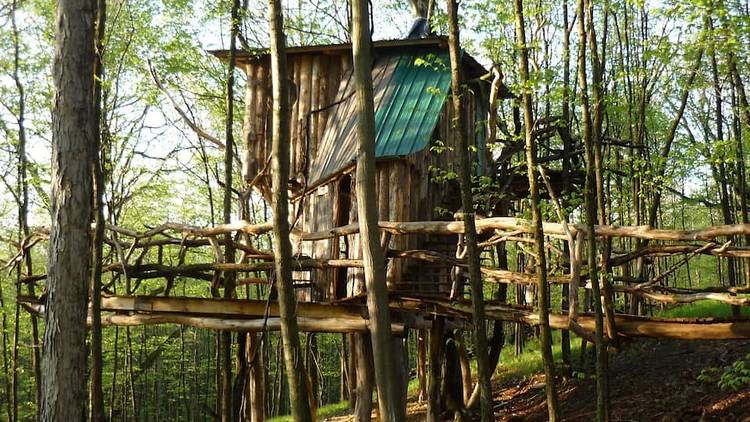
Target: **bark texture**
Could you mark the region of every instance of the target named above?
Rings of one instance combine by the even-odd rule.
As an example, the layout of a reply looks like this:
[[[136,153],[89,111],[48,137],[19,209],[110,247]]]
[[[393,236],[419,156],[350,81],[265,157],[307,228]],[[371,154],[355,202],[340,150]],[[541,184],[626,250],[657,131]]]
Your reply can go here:
[[[296,317],[296,301],[292,284],[292,249],[289,234],[288,210],[289,148],[289,103],[286,62],[285,39],[283,28],[282,6],[280,0],[269,0],[268,6],[271,40],[271,58],[273,97],[272,138],[272,167],[274,244],[275,266],[284,360],[289,389],[292,416],[295,421],[305,422],[313,420],[308,401],[308,394],[303,356],[299,338],[299,329]]]
[[[93,242],[93,255],[91,287],[91,308],[92,312],[91,343],[90,407],[90,421],[96,422],[105,420],[103,394],[103,381],[102,377],[103,367],[101,313],[102,267],[105,222],[104,215],[104,192],[105,186],[103,137],[104,132],[103,109],[103,87],[104,71],[103,64],[106,12],[106,0],[97,0],[96,21],[96,49],[95,64],[94,117],[92,121],[95,145],[92,157],[94,161],[93,175],[94,181],[95,232]]]
[[[593,305],[595,313],[595,331],[597,358],[596,364],[597,396],[597,421],[609,421],[607,365],[608,361],[607,348],[604,335],[604,321],[601,297],[597,266],[597,249],[595,237],[595,223],[597,218],[596,187],[594,163],[593,125],[588,95],[588,84],[586,72],[586,37],[585,4],[584,0],[578,0],[578,28],[580,45],[578,61],[579,71],[580,98],[583,124],[582,135],[585,149],[586,175],[584,191],[585,201],[586,231],[588,238],[588,247],[587,251],[589,270],[589,276],[592,281],[593,299]]]
[[[233,100],[235,80],[234,76],[236,57],[236,40],[239,29],[239,13],[240,5],[239,0],[233,0],[231,8],[230,19],[231,34],[230,38],[225,97],[226,106],[225,137],[226,143],[224,161],[224,185],[223,208],[223,224],[231,224],[232,208],[232,194],[234,151],[234,138],[233,134],[234,112]],[[222,351],[222,374],[221,415],[222,421],[227,422],[232,420],[233,399],[232,388],[232,361],[231,357],[232,345],[232,334],[224,331],[221,335]],[[224,281],[224,298],[230,299],[235,295],[236,273],[232,272],[223,273]],[[224,263],[235,263],[235,254],[231,234],[225,234]]]
[[[480,417],[483,422],[493,420],[492,391],[490,379],[491,373],[488,362],[486,324],[484,313],[484,304],[482,276],[480,270],[480,254],[476,229],[471,177],[472,169],[468,142],[465,135],[464,111],[461,98],[462,94],[461,55],[458,22],[458,4],[456,0],[449,0],[447,7],[448,11],[449,43],[452,81],[451,85],[453,114],[453,135],[459,138],[456,143],[459,149],[459,176],[464,224],[464,237],[467,251],[473,315],[473,337],[478,369],[478,381],[480,389]],[[466,388],[465,394],[469,394],[471,388]]]
[[[60,0],[57,9],[53,75],[55,91],[52,124],[52,224],[49,243],[48,270],[47,320],[44,337],[43,392],[40,417],[42,421],[80,421],[86,419],[86,321],[91,238],[90,227],[92,188],[92,157],[94,142],[93,104],[94,24],[94,2],[87,0]]]
[[[373,87],[371,71],[372,65],[368,2],[364,0],[352,0],[352,48],[356,101],[358,146],[356,176],[357,207],[363,258],[373,357],[378,396],[378,403],[381,421],[403,421],[405,417],[405,403],[401,400],[396,372],[397,361],[392,354],[392,338],[386,281],[386,272],[384,254],[380,244],[380,235],[378,227],[378,215],[375,180],[376,175],[375,152],[375,121],[373,97]]]
[[[524,118],[526,153],[532,216],[532,225],[534,229],[538,299],[539,317],[541,332],[540,340],[546,384],[547,404],[549,421],[553,422],[559,419],[559,403],[556,388],[556,381],[554,360],[552,352],[552,338],[549,323],[549,287],[547,279],[546,254],[540,206],[540,201],[536,170],[537,154],[535,140],[533,135],[534,123],[529,72],[528,50],[526,44],[525,24],[522,0],[515,0],[516,36],[520,51],[519,58],[519,75],[522,86],[522,105]]]

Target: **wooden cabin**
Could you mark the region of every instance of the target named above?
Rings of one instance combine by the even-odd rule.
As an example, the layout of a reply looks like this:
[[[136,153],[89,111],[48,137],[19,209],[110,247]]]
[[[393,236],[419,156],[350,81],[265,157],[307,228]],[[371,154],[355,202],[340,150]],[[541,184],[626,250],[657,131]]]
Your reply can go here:
[[[380,220],[415,221],[452,219],[460,204],[457,182],[436,181],[435,176],[457,170],[457,142],[451,134],[451,108],[448,99],[451,78],[447,39],[439,38],[384,41],[374,42],[372,72],[376,121],[377,187]],[[290,180],[289,184],[295,228],[307,232],[321,231],[357,221],[354,173],[357,146],[355,100],[352,73],[351,44],[288,48],[288,74],[292,84]],[[270,199],[271,183],[267,169],[271,147],[272,94],[270,80],[270,62],[267,50],[256,54],[238,53],[237,64],[246,71],[243,177],[266,198]],[[467,88],[462,98],[466,115],[466,135],[476,147],[476,173],[487,173],[490,155],[485,146],[486,120],[489,84],[480,79],[487,71],[468,54],[463,53],[462,64]],[[446,293],[449,288],[449,266],[427,266],[400,259],[390,259],[387,277],[390,288],[401,292]],[[359,270],[343,268],[294,273],[301,289],[309,288],[306,297],[315,301],[335,300],[361,292],[364,284]],[[292,242],[298,254],[318,258],[360,258],[358,235],[352,235],[333,240],[310,242]],[[428,249],[455,256],[456,240],[442,236],[440,242],[401,236],[388,241],[392,250]],[[225,59],[226,51],[217,51],[214,55]]]

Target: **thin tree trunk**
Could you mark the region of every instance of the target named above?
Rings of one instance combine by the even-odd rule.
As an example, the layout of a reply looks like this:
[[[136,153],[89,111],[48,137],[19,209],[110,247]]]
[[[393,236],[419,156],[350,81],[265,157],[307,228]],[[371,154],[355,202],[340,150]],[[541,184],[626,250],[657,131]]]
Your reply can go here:
[[[249,389],[250,422],[264,422],[265,416],[266,372],[264,354],[263,352],[265,340],[265,336],[260,336],[256,333],[248,333],[248,345],[251,351],[247,354],[250,360]]]
[[[18,112],[17,116],[18,134],[18,193],[20,200],[18,213],[20,234],[24,238],[28,238],[30,232],[28,223],[29,201],[29,184],[27,178],[27,163],[26,150],[27,142],[25,120],[26,101],[25,90],[20,78],[20,47],[19,32],[16,19],[18,3],[14,0],[12,4],[11,17],[11,24],[14,38],[13,79],[16,86],[18,97]],[[38,320],[36,315],[30,314],[32,333],[32,364],[34,377],[35,397],[35,403],[38,409],[41,399],[41,365],[40,348],[38,328]],[[14,409],[13,417],[17,419],[17,400],[15,396],[17,392],[17,382],[16,367],[17,363],[18,325],[20,315],[16,315],[14,346],[13,405]],[[31,252],[25,254],[24,259],[25,270],[27,275],[33,275],[32,259]],[[28,295],[35,296],[34,286],[32,282],[27,287]],[[16,314],[20,308],[16,305]],[[2,323],[5,330],[5,318]],[[21,269],[19,264],[19,276]],[[6,335],[4,330],[4,341]]]
[[[471,174],[472,170],[469,148],[469,144],[465,131],[465,120],[462,91],[461,54],[458,23],[458,4],[456,0],[448,0],[449,49],[452,79],[451,83],[453,115],[452,128],[452,135],[457,141],[459,160],[459,178],[464,224],[464,236],[469,267],[469,280],[471,287],[473,333],[473,338],[477,361],[478,375],[478,382],[480,386],[480,415],[483,422],[493,420],[492,389],[490,379],[491,375],[488,361],[487,346],[486,321],[484,317],[484,308],[483,285],[480,270],[480,253],[477,244],[477,238],[472,190]]]
[[[695,80],[701,65],[704,50],[701,46],[695,61],[681,94],[680,104],[676,114],[671,123],[662,148],[660,152],[660,163],[658,164],[654,178],[657,180],[662,180],[666,172],[667,162],[671,149],[672,144],[675,138],[679,124],[683,116],[688,102],[690,91]],[[648,211],[648,224],[654,228],[656,224],[657,212],[661,202],[662,189],[660,188],[661,184],[656,184],[654,188],[653,199],[650,207]]]
[[[592,139],[594,151],[594,163],[598,217],[599,224],[607,224],[606,194],[604,183],[604,167],[602,145],[604,110],[604,64],[599,58],[595,25],[590,25],[588,29],[588,35],[591,55],[593,108],[592,113]],[[610,339],[616,339],[616,329],[614,315],[613,294],[611,284],[608,277],[610,270],[609,265],[611,242],[610,238],[605,238],[602,245],[600,282],[603,290],[602,295],[604,310],[606,332]],[[593,11],[593,4],[592,0],[586,0],[587,17],[589,22],[594,22]],[[603,37],[606,41],[606,36],[608,17],[608,10],[605,6]]]
[[[97,422],[105,420],[104,407],[102,370],[103,366],[102,347],[101,304],[103,247],[105,222],[104,217],[104,204],[103,197],[105,188],[103,134],[103,115],[102,90],[104,74],[103,64],[105,27],[106,19],[106,0],[97,0],[96,31],[96,53],[94,67],[95,74],[94,109],[94,117],[95,123],[93,131],[95,137],[94,166],[94,216],[95,222],[93,266],[90,295],[92,306],[91,349],[91,357],[92,361],[90,379],[90,421]]]
[[[112,378],[110,387],[108,420],[112,421],[114,414],[116,406],[116,398],[117,376],[118,371],[119,367],[119,358],[118,354],[119,348],[119,327],[115,326],[115,331],[113,353],[113,361]]]
[[[584,190],[587,228],[589,280],[598,280],[596,243],[594,233],[594,226],[597,218],[596,203],[596,194],[593,145],[592,120],[590,113],[588,97],[588,85],[586,73],[586,23],[584,9],[584,0],[578,0],[578,11],[579,51],[578,66],[581,106],[583,125],[582,137],[584,142],[586,163],[586,177]],[[600,287],[598,282],[592,282],[593,305],[595,313],[595,333],[597,356],[596,364],[597,384],[597,419],[601,422],[609,421],[608,386],[608,380],[607,369],[608,359],[604,333],[604,326]]]
[[[372,411],[373,376],[372,349],[370,336],[365,333],[357,333],[355,337],[354,345],[355,349],[357,366],[356,394],[355,413],[355,422],[370,422]]]
[[[427,369],[426,371],[427,363],[427,330],[421,329],[417,331],[417,337],[416,341],[417,345],[417,367],[418,393],[418,402],[424,402],[427,398]]]
[[[563,81],[562,104],[562,118],[567,131],[570,132],[570,38],[571,30],[569,22],[568,0],[563,0],[562,8],[563,14]],[[563,140],[562,181],[562,186],[561,199],[563,207],[567,206],[565,196],[570,190],[571,186],[570,178],[571,174],[571,160],[570,155],[572,147],[570,140],[570,136],[565,136]],[[569,375],[572,365],[570,334],[569,330],[561,330],[561,351],[563,363],[566,368],[565,370]],[[562,286],[561,301],[561,309],[568,309],[569,286],[566,284]],[[566,242],[564,245],[564,253],[571,254]]]
[[[52,130],[53,139],[52,170],[52,220],[49,243],[46,315],[47,319],[43,345],[44,353],[41,421],[80,421],[86,419],[86,323],[90,254],[81,252],[90,250],[91,242],[90,227],[92,188],[92,151],[95,140],[94,129],[98,122],[93,122],[94,44],[94,3],[89,0],[59,0],[57,9],[53,83],[55,88]]]
[[[552,422],[557,421],[560,417],[559,403],[556,388],[556,379],[552,346],[551,331],[549,325],[549,285],[547,281],[546,255],[542,225],[539,192],[536,170],[537,153],[535,140],[533,135],[534,123],[531,99],[532,88],[529,76],[528,51],[526,44],[525,24],[522,0],[515,0],[516,36],[519,49],[519,76],[522,87],[522,106],[524,113],[526,151],[532,218],[532,225],[535,229],[535,245],[539,316],[541,335],[540,344],[546,383],[548,420]]]
[[[20,314],[20,302],[17,297],[20,296],[20,280],[22,268],[22,264],[17,266],[16,300],[14,316],[14,330],[12,350],[12,378],[11,382],[12,422],[17,422],[18,418],[18,386],[19,360]]]
[[[371,44],[369,20],[369,6],[366,0],[352,0],[352,48],[356,102],[358,147],[356,175],[356,186],[358,217],[363,260],[373,357],[378,397],[380,420],[385,422],[402,421],[405,417],[405,404],[400,396],[400,388],[397,376],[397,360],[392,354],[392,338],[386,281],[385,261],[380,242],[377,201],[375,186],[376,169],[375,164],[375,121],[373,99]]]
[[[288,382],[292,416],[295,421],[306,422],[313,420],[309,403],[305,369],[299,337],[299,330],[296,317],[296,300],[292,282],[292,249],[289,236],[288,186],[290,154],[289,115],[289,100],[287,80],[285,36],[283,30],[282,3],[278,0],[268,0],[268,18],[270,23],[273,102],[272,131],[272,185],[275,267],[276,285],[278,297],[284,360]]]
[[[231,223],[232,209],[232,197],[234,146],[233,128],[234,120],[234,106],[233,101],[235,80],[234,75],[236,56],[236,41],[239,30],[239,14],[240,4],[239,0],[233,0],[230,14],[231,24],[230,37],[225,100],[226,104],[224,174],[223,221],[227,224]],[[233,420],[232,367],[232,332],[226,331],[221,334],[222,359],[221,364],[222,371],[221,414],[222,421],[229,422]],[[236,272],[223,272],[224,298],[230,299],[234,297]],[[224,254],[224,263],[231,263],[235,261],[234,245],[231,233],[227,233]]]
[[[247,354],[248,349],[247,345],[248,339],[247,333],[241,332],[237,334],[237,348],[236,357],[237,375],[233,381],[232,392],[232,418],[238,421],[244,421],[249,419],[249,414],[243,414],[243,410],[246,408],[244,399],[248,390],[249,378],[249,357]]]
[[[746,125],[750,127],[750,111],[748,108],[747,99],[743,84],[737,71],[734,55],[730,54],[728,58],[728,62],[731,74],[731,84],[733,92],[733,101],[736,115],[734,129],[735,133],[737,170],[737,180],[741,217],[744,224],[750,223],[750,211],[748,205],[748,189],[746,167],[742,134],[743,134],[741,122],[744,120]],[[750,261],[746,261],[746,266],[745,281],[746,285],[750,285]],[[750,245],[750,235],[745,235],[744,240],[746,246]]]
[[[349,407],[351,411],[354,411],[356,406],[356,377],[357,379],[356,371],[356,353],[355,349],[356,335],[353,333],[348,334],[349,353],[346,363],[348,371],[348,384],[347,384],[349,400]]]
[[[6,303],[4,293],[2,287],[2,283],[0,283],[0,310],[2,313],[2,339],[3,355],[2,355],[4,375],[4,396],[8,420],[13,422],[13,410],[11,386],[10,367],[7,350],[8,346],[7,321],[7,317],[5,305]]]
[[[724,140],[724,119],[722,105],[722,92],[716,54],[716,48],[717,40],[713,37],[711,41],[710,59],[715,102],[714,115],[716,127],[716,143],[722,144]],[[720,188],[720,202],[724,224],[734,224],[734,219],[728,185],[727,171],[725,162],[722,160],[717,165],[718,172],[714,174],[719,176],[717,182]],[[731,258],[727,258],[727,276],[729,285],[734,287],[737,283],[737,277],[735,264],[735,260]],[[714,30],[713,19],[710,12],[706,17],[707,29],[712,35]],[[732,306],[732,313],[735,317],[739,316],[740,310],[738,306]],[[735,240],[731,238],[729,240]]]
[[[442,405],[440,399],[440,387],[442,376],[442,358],[444,355],[444,333],[443,331],[444,321],[442,317],[436,316],[429,334],[429,375],[428,388],[427,411],[426,422],[437,422],[441,421]]]

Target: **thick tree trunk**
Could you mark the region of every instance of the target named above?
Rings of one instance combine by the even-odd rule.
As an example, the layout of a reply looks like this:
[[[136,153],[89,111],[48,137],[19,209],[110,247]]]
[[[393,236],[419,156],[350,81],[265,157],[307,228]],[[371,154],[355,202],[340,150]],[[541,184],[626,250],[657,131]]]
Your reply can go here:
[[[552,338],[549,323],[549,285],[547,279],[546,254],[542,224],[536,162],[537,158],[536,141],[533,136],[534,124],[531,94],[532,90],[529,74],[528,51],[526,44],[525,24],[522,0],[515,0],[516,34],[519,50],[519,75],[522,86],[522,104],[524,115],[526,153],[532,217],[532,225],[534,229],[539,316],[541,335],[540,343],[546,384],[548,419],[553,422],[558,420],[560,416],[559,403],[556,388],[556,378],[554,360],[552,353]]]
[[[369,8],[366,0],[352,0],[352,48],[358,122],[357,128],[358,146],[356,176],[356,186],[358,218],[361,228],[360,235],[362,250],[373,356],[378,396],[380,420],[385,422],[402,421],[405,417],[405,403],[400,398],[396,367],[397,361],[392,354],[392,338],[386,281],[385,261],[380,242],[377,202],[375,187],[375,121],[373,99],[371,43],[369,28]]]
[[[310,409],[304,364],[299,337],[299,330],[296,317],[296,299],[292,284],[292,251],[289,234],[288,190],[290,146],[289,125],[289,101],[286,64],[285,37],[283,30],[282,3],[278,0],[269,0],[268,16],[270,24],[271,44],[271,59],[273,98],[272,137],[272,174],[275,269],[284,359],[288,382],[292,415],[295,421],[308,422],[314,419]]]
[[[94,2],[87,0],[62,0],[57,3],[56,36],[53,77],[55,89],[52,128],[52,223],[49,243],[48,272],[47,320],[43,345],[44,353],[41,421],[80,421],[86,419],[86,323],[89,269],[91,240],[90,227],[92,187],[92,155],[95,142],[93,114],[94,15]]]
[[[466,139],[464,109],[462,102],[463,94],[461,66],[461,52],[458,23],[458,4],[456,0],[448,0],[447,8],[448,12],[449,42],[452,81],[451,82],[453,119],[452,126],[452,136],[457,140],[459,159],[459,177],[464,224],[464,237],[467,254],[473,314],[473,338],[477,361],[478,375],[478,382],[480,386],[480,415],[483,422],[493,420],[492,390],[490,380],[491,374],[488,362],[486,328],[486,322],[484,316],[484,303],[482,278],[480,270],[480,252],[478,246],[472,190],[471,174],[472,170],[468,140]]]

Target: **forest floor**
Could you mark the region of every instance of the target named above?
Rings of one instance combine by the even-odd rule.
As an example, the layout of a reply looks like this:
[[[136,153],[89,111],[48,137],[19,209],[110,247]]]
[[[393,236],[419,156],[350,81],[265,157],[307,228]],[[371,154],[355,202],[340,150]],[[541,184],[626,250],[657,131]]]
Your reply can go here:
[[[735,392],[722,390],[716,383],[723,369],[750,354],[750,341],[676,341],[641,339],[628,344],[610,359],[611,416],[613,421],[750,421],[750,387]],[[547,419],[543,375],[538,373],[520,378],[504,377],[500,368],[494,384],[495,411],[499,421],[543,421]],[[595,381],[593,377],[580,376],[564,380],[560,390],[564,421],[592,421],[595,414]],[[426,404],[410,401],[408,421],[424,421]],[[699,380],[699,375],[708,368],[717,368],[707,380]],[[338,417],[327,420],[339,422],[348,421],[351,417]]]

